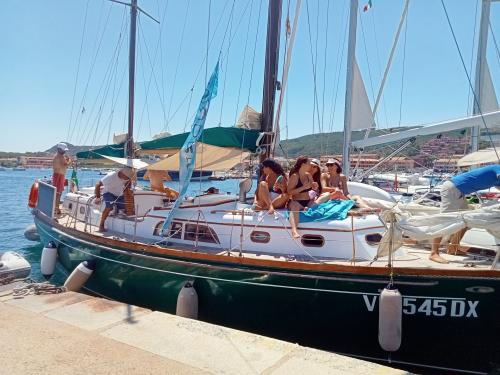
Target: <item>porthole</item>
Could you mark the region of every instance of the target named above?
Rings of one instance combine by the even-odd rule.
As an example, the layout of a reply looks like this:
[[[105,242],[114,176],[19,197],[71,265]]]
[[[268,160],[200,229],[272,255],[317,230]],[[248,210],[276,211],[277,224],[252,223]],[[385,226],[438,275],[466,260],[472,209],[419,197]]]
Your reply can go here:
[[[178,238],[178,239],[182,238],[182,223],[173,221],[171,225],[169,232],[168,237],[173,238]],[[161,232],[164,222],[165,221],[159,221],[155,226],[155,227],[153,231],[153,235],[158,236],[162,236]]]
[[[217,235],[213,229],[205,225],[195,224],[186,224],[185,228],[184,239],[186,240],[202,242],[213,243],[220,243]]]
[[[270,235],[268,232],[260,231],[252,231],[251,235],[250,236],[252,242],[259,243],[266,243],[270,242]]]
[[[323,246],[325,241],[323,236],[320,235],[306,234],[301,236],[301,242],[304,246],[311,247],[321,247]]]
[[[368,244],[372,246],[378,246],[382,238],[382,235],[379,233],[372,233],[374,234],[369,234],[365,236],[365,239]]]
[[[84,206],[81,206],[79,210],[79,213],[83,215],[85,214],[85,210],[86,211]]]

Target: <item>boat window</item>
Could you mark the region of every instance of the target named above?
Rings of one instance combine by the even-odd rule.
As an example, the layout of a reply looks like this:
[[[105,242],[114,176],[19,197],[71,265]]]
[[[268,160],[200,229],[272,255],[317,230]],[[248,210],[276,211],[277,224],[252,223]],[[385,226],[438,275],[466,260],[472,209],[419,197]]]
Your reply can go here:
[[[369,234],[365,236],[365,239],[368,244],[374,246],[379,244],[382,238],[382,235],[379,233],[372,233],[374,234]]]
[[[68,209],[71,210],[72,210],[73,205],[71,201],[69,204],[68,202]]]
[[[80,214],[85,214],[85,207],[83,206],[81,206],[79,210]]]
[[[186,240],[203,242],[212,243],[220,243],[216,233],[213,229],[205,225],[195,224],[186,224],[185,229],[184,239]]]
[[[169,232],[168,237],[181,239],[182,237],[182,223],[173,221],[171,225]],[[157,236],[161,236],[161,232],[164,222],[165,221],[161,221],[156,224],[156,225],[153,232],[153,235]]]
[[[260,231],[252,231],[251,235],[250,236],[252,242],[261,243],[268,243],[270,240],[270,235],[268,232]]]
[[[321,247],[323,246],[325,241],[323,236],[320,235],[306,234],[301,237],[301,241],[304,246],[311,247]]]

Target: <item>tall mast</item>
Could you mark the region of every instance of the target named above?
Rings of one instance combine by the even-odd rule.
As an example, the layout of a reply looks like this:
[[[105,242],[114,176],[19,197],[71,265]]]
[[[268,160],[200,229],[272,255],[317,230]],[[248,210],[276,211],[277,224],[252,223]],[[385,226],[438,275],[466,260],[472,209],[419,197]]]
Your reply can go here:
[[[482,5],[481,14],[479,35],[477,56],[475,78],[475,88],[474,86],[475,95],[473,109],[473,114],[481,114],[483,109],[480,107],[482,100],[481,96],[482,94],[482,87],[484,83],[486,64],[486,56],[488,33],[488,29],[490,14],[490,10],[491,0],[482,0]],[[477,126],[472,128],[471,137],[471,151],[473,152],[477,151],[479,147],[480,127]]]
[[[343,155],[342,153],[343,173],[348,176],[350,164],[349,156],[349,152],[351,140],[351,126],[352,110],[353,82],[355,58],[357,24],[358,4],[358,0],[351,0],[349,27],[349,37],[348,46],[347,63],[346,86],[344,122]]]
[[[134,99],[135,77],[135,68],[136,46],[136,32],[137,8],[137,0],[131,0],[131,8],[130,13],[131,17],[130,30],[129,59],[129,92],[128,115],[128,132],[126,146],[125,148],[127,157],[134,158],[133,124],[134,120]]]
[[[265,64],[262,109],[261,131],[268,133],[272,132],[273,126],[274,108],[277,84],[279,52],[280,32],[281,18],[282,0],[269,0],[267,33],[266,44]],[[270,153],[272,139],[270,135],[265,135],[263,139],[263,144],[266,145],[265,153],[260,156],[261,160],[269,157]]]

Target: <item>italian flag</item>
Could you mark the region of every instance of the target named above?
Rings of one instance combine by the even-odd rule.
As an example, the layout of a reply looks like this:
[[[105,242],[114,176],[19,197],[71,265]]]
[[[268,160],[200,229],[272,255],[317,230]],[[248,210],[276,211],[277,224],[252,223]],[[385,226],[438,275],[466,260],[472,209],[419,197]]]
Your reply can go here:
[[[367,4],[364,6],[363,11],[366,12],[371,9],[372,5],[372,1],[370,0],[369,0]]]

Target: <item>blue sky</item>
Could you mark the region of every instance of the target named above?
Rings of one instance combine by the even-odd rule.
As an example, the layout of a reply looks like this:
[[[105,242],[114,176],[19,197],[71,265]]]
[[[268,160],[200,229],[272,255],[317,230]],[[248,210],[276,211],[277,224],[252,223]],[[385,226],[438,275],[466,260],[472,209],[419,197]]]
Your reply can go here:
[[[0,76],[0,124],[2,131],[0,151],[26,151],[45,150],[63,139],[76,144],[98,145],[110,142],[112,134],[126,129],[127,99],[128,13],[123,6],[104,0],[3,0],[0,45],[2,53]],[[220,53],[222,57],[218,96],[213,100],[206,126],[233,125],[245,103],[260,111],[261,103],[267,7],[266,0],[139,0],[140,6],[161,21],[159,25],[142,14],[139,21],[136,83],[135,138],[142,141],[163,130],[178,133],[189,127],[203,90],[206,69],[210,75]],[[439,0],[416,1],[410,3],[405,45],[403,31],[377,117],[379,127],[428,123],[462,116],[470,112],[468,82]],[[316,86],[321,127],[324,131],[342,130],[345,82],[345,51],[341,60],[348,13],[348,1],[304,0],[290,72],[285,108],[282,115],[282,138],[290,138],[313,133],[319,130],[317,113],[313,121],[314,85],[312,59],[316,69]],[[403,0],[373,0],[373,9],[363,14],[361,0],[358,22],[357,58],[371,102],[378,88],[403,6]],[[468,71],[473,57],[475,21],[479,22],[478,0],[445,1]],[[495,87],[500,91],[500,61],[490,32],[488,44],[488,60]],[[493,3],[491,9],[491,25],[498,43],[500,39],[500,3]],[[293,21],[295,1],[290,0],[290,17]],[[206,67],[207,34],[211,40]],[[287,14],[288,1],[284,0],[283,23]]]

